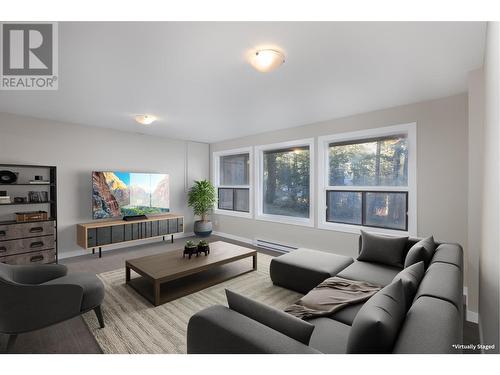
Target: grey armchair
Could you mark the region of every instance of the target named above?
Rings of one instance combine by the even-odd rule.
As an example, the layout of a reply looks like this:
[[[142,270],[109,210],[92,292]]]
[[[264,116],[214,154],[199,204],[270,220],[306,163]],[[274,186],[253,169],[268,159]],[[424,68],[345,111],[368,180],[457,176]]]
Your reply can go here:
[[[104,298],[104,285],[94,274],[86,273],[79,273],[67,274],[67,267],[63,265],[9,265],[0,263],[0,332],[9,335],[7,346],[7,353],[13,347],[18,334],[28,332],[46,327],[69,319],[94,309],[101,328],[105,328],[101,308],[101,304]]]

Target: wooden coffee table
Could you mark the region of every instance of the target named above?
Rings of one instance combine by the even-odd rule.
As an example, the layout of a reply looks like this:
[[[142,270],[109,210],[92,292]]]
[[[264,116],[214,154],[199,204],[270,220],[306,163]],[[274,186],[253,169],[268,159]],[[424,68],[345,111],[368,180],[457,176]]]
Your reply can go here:
[[[164,253],[133,259],[126,261],[126,283],[156,306],[198,291],[257,269],[257,252],[251,249],[221,241],[210,243],[210,254],[196,256],[189,259],[182,256],[183,250],[168,251]],[[131,270],[135,271],[140,277],[131,278]],[[251,263],[244,258],[252,258]]]

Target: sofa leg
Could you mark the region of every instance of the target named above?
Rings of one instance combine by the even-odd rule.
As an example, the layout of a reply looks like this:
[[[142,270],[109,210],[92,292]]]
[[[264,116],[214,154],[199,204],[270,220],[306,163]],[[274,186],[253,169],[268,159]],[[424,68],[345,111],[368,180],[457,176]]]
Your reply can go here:
[[[6,350],[6,353],[11,353],[12,350],[14,346],[17,339],[18,334],[10,334],[8,338]]]
[[[94,308],[94,311],[98,320],[101,329],[105,327],[104,322],[104,321],[102,313],[101,306],[98,306]]]

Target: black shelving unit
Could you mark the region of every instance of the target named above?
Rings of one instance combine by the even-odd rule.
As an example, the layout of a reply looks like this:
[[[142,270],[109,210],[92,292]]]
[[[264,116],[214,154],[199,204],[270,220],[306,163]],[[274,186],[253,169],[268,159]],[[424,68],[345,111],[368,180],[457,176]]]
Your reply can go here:
[[[12,184],[0,184],[0,186],[55,186],[54,184],[50,184],[32,183],[14,183]],[[0,163],[0,168],[5,165],[1,164]],[[45,167],[48,168],[50,167]]]
[[[45,202],[27,202],[13,203],[15,202],[10,203],[6,203],[0,204],[2,206],[6,206],[23,205],[36,205],[47,204],[51,204],[55,202],[53,201],[47,201]],[[2,186],[1,183],[0,186]]]
[[[9,196],[15,188],[15,195],[27,194],[28,191],[47,191],[49,200],[44,202],[25,202],[17,203],[13,202],[13,197],[11,197],[11,203],[0,204],[0,216],[12,215],[5,213],[5,207],[19,206],[23,208],[18,211],[28,211],[24,209],[32,206],[36,207],[43,206],[48,208],[43,210],[48,212],[48,220],[25,222],[21,224],[33,224],[47,222],[54,222],[54,234],[55,260],[56,264],[58,260],[58,243],[57,220],[57,166],[22,164],[6,164],[0,163],[0,170],[10,170],[18,173],[18,182],[10,184],[0,184],[0,190],[6,190]],[[28,172],[30,170],[40,170],[40,175],[46,175],[50,182],[45,184],[35,183],[29,183],[28,181],[33,178],[36,173]],[[0,226],[8,226],[12,224],[17,224],[13,213],[11,219],[0,219]],[[0,243],[5,239],[0,238]],[[13,238],[14,240],[22,238]]]

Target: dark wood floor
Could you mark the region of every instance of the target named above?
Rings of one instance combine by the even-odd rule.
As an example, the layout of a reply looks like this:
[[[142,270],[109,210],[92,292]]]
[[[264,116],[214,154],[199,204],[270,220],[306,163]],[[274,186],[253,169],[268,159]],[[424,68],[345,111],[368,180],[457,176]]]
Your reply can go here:
[[[43,329],[33,332],[20,335],[12,353],[33,354],[50,354],[54,353],[65,354],[99,354],[103,352],[81,317],[77,317],[68,321]],[[191,238],[179,239],[172,244],[168,242],[153,243],[104,252],[101,259],[92,254],[60,260],[60,263],[67,265],[71,273],[77,271],[100,273],[117,269],[124,266],[126,259],[175,250],[183,248],[184,243]],[[479,343],[478,325],[464,321],[464,344],[475,344]],[[222,240],[253,248],[271,255],[276,255],[276,253],[265,251],[246,244],[215,236],[211,236],[208,241]],[[6,335],[0,334],[0,352],[4,351],[7,339]]]

